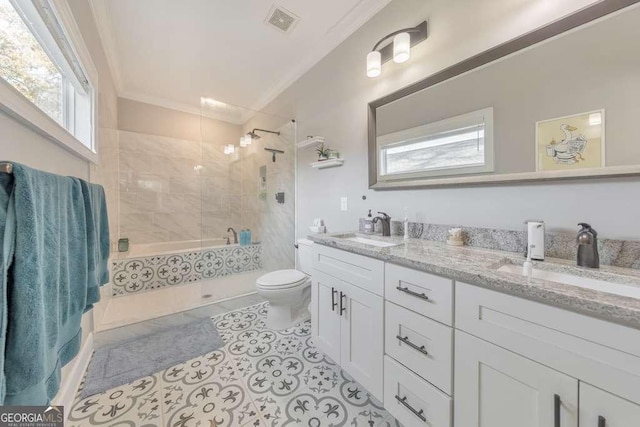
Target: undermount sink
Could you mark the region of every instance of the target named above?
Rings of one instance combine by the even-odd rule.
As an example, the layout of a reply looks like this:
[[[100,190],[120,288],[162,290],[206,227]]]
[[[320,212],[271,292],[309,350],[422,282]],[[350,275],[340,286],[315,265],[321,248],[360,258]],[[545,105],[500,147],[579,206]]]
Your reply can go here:
[[[594,290],[622,296],[640,299],[640,286],[628,285],[611,282],[603,280],[544,270],[534,268],[532,272],[532,277],[553,282],[565,284]],[[513,274],[522,275],[522,265],[506,264],[497,269],[497,271]]]
[[[350,241],[352,242],[365,244],[380,247],[388,247],[396,246],[400,245],[397,243],[393,243],[387,242],[371,239],[364,238],[362,237],[355,236],[351,237],[345,237],[344,240]]]

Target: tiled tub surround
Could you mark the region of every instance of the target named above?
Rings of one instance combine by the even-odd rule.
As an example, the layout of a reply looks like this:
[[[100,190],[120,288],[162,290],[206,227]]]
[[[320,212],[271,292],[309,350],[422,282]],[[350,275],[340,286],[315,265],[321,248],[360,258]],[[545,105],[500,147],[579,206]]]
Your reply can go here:
[[[465,245],[480,248],[519,253],[524,256],[527,244],[527,231],[521,231],[460,226],[409,222],[409,237],[440,242],[445,242],[449,228],[462,227]],[[633,241],[606,239],[599,236],[598,241],[600,264],[626,268],[640,269],[640,241]],[[547,232],[545,236],[545,253],[546,257],[568,260],[575,260],[577,252],[576,236],[578,228],[576,226],[576,233]],[[391,236],[404,236],[404,224],[400,221],[391,221]],[[359,231],[364,233],[364,219],[360,219]],[[381,225],[378,221],[376,225],[376,232],[381,233]]]
[[[492,250],[469,247],[455,247],[431,240],[412,238],[406,241],[401,237],[382,237],[374,235],[356,234],[359,236],[389,242],[397,243],[397,246],[382,248],[355,242],[336,237],[345,233],[337,234],[311,235],[308,238],[317,243],[354,253],[379,259],[391,263],[422,271],[525,298],[640,329],[640,300],[554,282],[505,273],[496,270],[501,266],[509,263],[521,266],[523,259],[522,254],[512,252]],[[597,270],[575,267],[575,261],[553,258],[549,258],[544,262],[534,262],[534,267],[619,283],[640,286],[640,270],[632,269],[611,266],[604,266]]]
[[[112,287],[113,295],[124,295],[143,292],[164,287],[196,282],[205,279],[212,279],[255,270],[262,269],[262,247],[259,243],[247,246],[229,245],[200,248],[193,250],[175,251],[171,253],[152,254],[128,258],[124,257],[111,260],[112,276]]]

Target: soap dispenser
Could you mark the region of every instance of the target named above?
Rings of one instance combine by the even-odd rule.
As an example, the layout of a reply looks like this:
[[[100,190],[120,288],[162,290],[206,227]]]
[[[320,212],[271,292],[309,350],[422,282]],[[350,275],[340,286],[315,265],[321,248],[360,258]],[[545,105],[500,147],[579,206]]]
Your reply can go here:
[[[373,219],[371,211],[371,209],[370,208],[367,216],[364,221],[364,233],[369,234],[373,234],[374,232],[374,226]]]
[[[536,220],[529,220],[525,222],[527,234],[527,256],[536,261],[544,261],[545,257],[545,225],[544,221]]]

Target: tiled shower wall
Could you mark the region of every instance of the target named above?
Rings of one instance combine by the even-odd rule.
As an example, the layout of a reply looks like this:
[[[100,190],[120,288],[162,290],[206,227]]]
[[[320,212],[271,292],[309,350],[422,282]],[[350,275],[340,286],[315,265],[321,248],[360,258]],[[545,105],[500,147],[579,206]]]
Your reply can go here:
[[[225,156],[228,160],[228,179],[227,184],[231,190],[220,196],[219,186],[225,184],[214,179],[203,181],[203,189],[202,208],[203,212],[202,223],[204,238],[220,236],[216,231],[222,228],[225,232],[230,223],[236,230],[251,229],[253,241],[261,241],[263,249],[262,264],[267,271],[294,267],[295,201],[294,197],[295,181],[294,149],[295,129],[291,123],[279,128],[280,136],[258,132],[262,136],[248,147],[240,148],[233,156]],[[228,208],[229,219],[220,224],[220,207],[222,203],[223,210]],[[276,155],[276,161],[272,162],[272,154],[263,149],[267,147],[285,151]],[[276,203],[275,196],[276,192],[285,192],[285,204]],[[260,185],[260,168],[266,171],[266,188]],[[203,134],[203,140],[207,141],[207,133]],[[205,162],[205,167],[210,165]]]
[[[126,131],[120,131],[120,236],[129,238],[132,243],[149,243],[199,239],[226,235],[226,229],[231,223],[235,187],[230,157],[223,154],[223,145],[229,141],[190,141]],[[203,190],[216,203],[202,203]]]
[[[287,124],[279,129],[281,136],[259,133],[262,137],[243,149],[237,146],[244,129],[239,125],[216,124],[203,117],[200,132],[190,132],[187,140],[150,134],[155,129],[118,130],[119,146],[119,237],[128,238],[132,244],[208,239],[230,235],[227,230],[230,226],[238,231],[249,228],[254,241],[261,241],[263,248],[263,266],[269,270],[293,268],[295,256],[294,247],[295,189],[294,158],[295,129],[293,124]],[[236,154],[224,155],[225,144],[236,144]],[[264,151],[265,147],[282,150],[273,163],[271,153]],[[285,192],[285,204],[278,204],[275,199],[275,192]],[[266,171],[266,188],[260,186],[260,168]]]

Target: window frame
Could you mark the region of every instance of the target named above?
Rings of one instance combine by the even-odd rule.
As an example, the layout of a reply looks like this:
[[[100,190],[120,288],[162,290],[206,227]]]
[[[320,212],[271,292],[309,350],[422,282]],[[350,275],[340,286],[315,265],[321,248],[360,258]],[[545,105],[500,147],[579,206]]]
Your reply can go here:
[[[382,183],[400,185],[404,183],[422,179],[431,179],[456,175],[464,175],[494,172],[494,139],[493,106],[483,109],[419,126],[376,137],[376,147],[378,163],[377,168],[377,182]],[[453,130],[457,127],[466,127],[480,118],[484,121],[484,164],[480,165],[476,164],[465,166],[457,166],[433,168],[421,171],[414,171],[383,174],[385,157],[382,152],[385,148],[391,145],[397,145],[405,141],[418,140],[423,137]]]
[[[65,0],[39,0],[51,9],[75,58],[79,63],[88,82],[85,92],[88,100],[88,112],[90,129],[84,134],[88,139],[89,147],[73,134],[80,129],[75,117],[66,110],[71,106],[75,109],[77,105],[78,85],[79,83],[68,62],[62,55],[59,48],[55,43],[53,34],[47,30],[43,37],[42,30],[35,32],[31,24],[26,25],[63,75],[63,97],[68,102],[63,102],[63,121],[66,127],[58,123],[5,80],[0,77],[0,110],[19,121],[32,130],[80,157],[93,163],[98,163],[97,113],[98,107],[98,74],[70,8]],[[24,13],[30,20],[33,13],[38,13],[30,2],[20,3],[19,13]],[[41,19],[37,26],[46,24]],[[61,59],[67,66],[60,66]],[[70,90],[69,85],[75,87],[75,91]],[[14,0],[10,1],[15,8]]]

